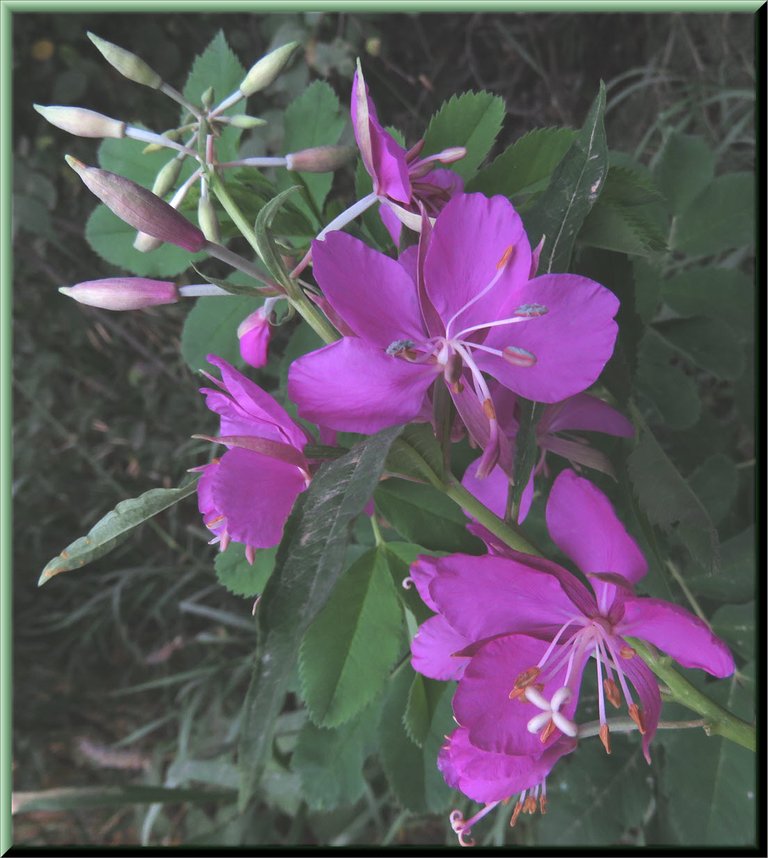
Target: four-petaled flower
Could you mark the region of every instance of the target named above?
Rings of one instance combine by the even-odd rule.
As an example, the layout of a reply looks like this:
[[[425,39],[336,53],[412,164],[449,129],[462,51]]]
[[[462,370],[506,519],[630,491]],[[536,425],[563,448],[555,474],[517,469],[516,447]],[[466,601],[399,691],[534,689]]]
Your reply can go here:
[[[197,469],[203,471],[198,486],[198,505],[206,527],[215,534],[214,539],[224,551],[230,540],[245,544],[248,561],[253,562],[255,549],[274,546],[280,542],[284,525],[298,495],[306,489],[310,481],[310,469],[303,450],[312,439],[290,417],[274,399],[221,358],[209,354],[208,361],[221,370],[221,382],[205,373],[218,389],[202,388],[207,406],[221,417],[219,436],[208,439],[225,445],[228,449],[219,459]]]

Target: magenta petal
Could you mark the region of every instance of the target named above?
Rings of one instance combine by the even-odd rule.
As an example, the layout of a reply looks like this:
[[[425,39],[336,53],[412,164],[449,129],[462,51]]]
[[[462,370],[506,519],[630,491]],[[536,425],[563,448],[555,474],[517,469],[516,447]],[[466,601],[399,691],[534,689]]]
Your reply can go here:
[[[683,608],[659,599],[645,598],[627,598],[624,603],[624,616],[616,628],[618,635],[635,637],[648,641],[669,655],[685,667],[701,669],[719,678],[730,676],[735,668],[733,658],[726,644],[709,630],[706,624]]]
[[[538,427],[538,432],[551,433],[562,431],[594,431],[621,437],[634,437],[634,427],[631,421],[607,403],[596,397],[584,392],[547,408]]]
[[[421,555],[410,565],[409,576],[414,583],[421,598],[429,609],[436,613],[439,611],[429,592],[429,586],[434,578],[439,573],[438,558],[426,555]]]
[[[475,801],[485,803],[502,801],[538,784],[547,776],[558,759],[575,748],[575,742],[561,739],[538,758],[522,755],[501,754],[482,750],[473,745],[469,739],[469,730],[460,727],[447,737],[447,742],[438,755],[438,767],[449,786],[460,791]]]
[[[510,389],[529,399],[542,402],[556,402],[583,391],[597,379],[612,354],[618,329],[613,319],[620,303],[610,291],[591,280],[580,276],[567,274],[551,274],[529,281],[515,292],[516,305],[539,304],[547,307],[548,313],[517,323],[490,329],[484,344],[500,351],[509,346],[526,350],[535,356],[536,362],[531,366],[515,366],[502,358],[484,352],[475,352],[477,364]]]
[[[547,648],[548,643],[523,635],[509,635],[494,639],[483,645],[472,658],[458,686],[453,703],[455,717],[460,725],[468,728],[470,742],[483,750],[508,754],[527,754],[538,758],[563,735],[556,729],[547,743],[542,743],[538,734],[527,731],[527,723],[542,710],[520,697],[511,700],[509,696],[519,675],[537,664]],[[545,683],[541,692],[548,701],[563,682],[559,675]],[[578,702],[578,694],[574,695],[560,710],[566,718],[572,718]],[[580,673],[584,664],[583,660],[579,664],[575,664],[572,687],[579,689]],[[558,654],[556,649],[551,658],[556,658]]]
[[[385,204],[381,204],[378,209],[378,213],[396,248],[399,246],[403,225],[399,218],[395,215],[389,205]]]
[[[440,612],[457,631],[473,641],[508,633],[553,634],[564,623],[578,613],[572,601],[565,593],[557,577],[514,559],[489,556],[450,555],[436,560],[438,572],[429,586],[430,593]]]
[[[370,343],[385,349],[394,341],[403,340],[422,341],[424,337],[415,284],[405,269],[395,260],[366,246],[363,242],[345,233],[331,231],[323,241],[314,241],[312,245],[313,269],[317,280],[330,304],[355,333]]]
[[[560,550],[570,558],[583,573],[613,572],[618,574],[631,583],[637,582],[647,572],[647,564],[639,548],[617,517],[607,497],[586,479],[579,477],[571,470],[564,470],[556,479],[551,489],[546,511],[547,526],[551,537]]]
[[[620,660],[621,667],[637,693],[645,732],[642,738],[642,746],[646,761],[650,763],[649,746],[656,732],[661,710],[661,699],[657,679],[650,669],[637,655],[628,660]]]
[[[498,466],[494,467],[487,477],[479,479],[477,475],[479,460],[475,460],[467,468],[461,481],[463,486],[483,504],[500,518],[504,518],[506,510],[509,481],[507,474]]]
[[[317,351],[304,356],[293,362],[289,370],[288,395],[297,404],[300,417],[340,431],[349,431],[369,434],[384,428],[416,420],[421,414],[426,392],[439,373],[434,365],[412,363],[402,358],[391,356],[359,339],[345,338]]]
[[[499,274],[499,265],[512,248],[506,267],[494,286],[456,319],[450,331],[455,334],[469,326],[502,318],[504,313],[513,309],[516,287],[527,280],[530,264],[531,251],[521,219],[509,201],[501,196],[488,198],[481,194],[460,194],[449,201],[436,220],[425,262],[425,274],[427,293],[445,324]]]
[[[271,336],[271,327],[261,307],[248,316],[239,326],[237,332],[241,357],[246,363],[255,368],[265,367],[268,361],[268,347]]]
[[[217,508],[226,518],[226,528],[232,540],[263,549],[280,543],[284,525],[298,495],[306,488],[307,480],[303,471],[295,466],[244,449],[233,449],[224,454],[215,473],[212,488],[212,496]]]
[[[459,680],[469,662],[469,657],[457,656],[453,654],[464,650],[472,642],[455,631],[443,617],[438,615],[427,620],[419,628],[411,643],[412,665],[415,670],[424,675],[439,680]]]

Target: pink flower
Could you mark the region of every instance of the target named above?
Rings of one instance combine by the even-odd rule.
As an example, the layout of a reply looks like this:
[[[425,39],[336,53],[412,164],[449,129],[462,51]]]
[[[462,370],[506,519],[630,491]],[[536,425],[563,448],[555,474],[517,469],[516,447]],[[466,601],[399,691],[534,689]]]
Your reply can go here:
[[[241,357],[246,363],[255,368],[266,366],[268,359],[268,347],[271,336],[271,327],[268,320],[269,310],[266,306],[262,306],[245,318],[237,330]]]
[[[309,465],[303,453],[305,445],[311,440],[305,431],[297,425],[274,399],[221,358],[209,354],[208,361],[221,370],[221,381],[208,376],[219,389],[203,388],[207,406],[221,417],[219,436],[211,439],[229,448],[222,457],[198,469],[202,474],[198,487],[198,504],[206,526],[215,534],[213,542],[219,542],[223,551],[231,540],[245,544],[248,560],[253,563],[254,549],[275,546],[281,541],[284,525],[298,495],[306,489],[310,481]]]
[[[504,454],[505,440],[500,431],[486,373],[508,389],[535,401],[556,402],[582,391],[596,380],[613,350],[617,329],[613,319],[619,304],[613,293],[591,280],[571,274],[550,274],[530,279],[533,257],[520,217],[506,198],[473,194],[454,197],[438,216],[433,230],[423,229],[419,245],[395,260],[338,231],[313,244],[314,272],[328,303],[353,335],[294,361],[289,373],[289,393],[302,417],[338,430],[371,433],[395,424],[430,420],[431,403],[428,393],[435,382],[447,384],[460,417],[475,442],[484,449],[483,473],[487,473]]]
[[[59,291],[81,303],[91,306],[118,311],[132,310],[177,302],[179,297],[179,291],[173,282],[155,280],[139,277],[116,277],[82,282],[70,287],[61,287]]]

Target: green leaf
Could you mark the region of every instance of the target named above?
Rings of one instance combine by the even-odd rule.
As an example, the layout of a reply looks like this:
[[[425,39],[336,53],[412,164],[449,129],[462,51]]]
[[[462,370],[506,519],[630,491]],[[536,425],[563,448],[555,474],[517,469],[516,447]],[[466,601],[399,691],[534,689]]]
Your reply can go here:
[[[185,319],[181,337],[181,353],[185,361],[193,372],[210,368],[207,359],[207,354],[215,354],[237,366],[242,366],[237,329],[242,321],[264,303],[263,299],[246,296],[229,295],[198,298],[195,305]]]
[[[352,521],[363,509],[378,482],[391,444],[402,429],[393,427],[363,440],[342,458],[325,464],[318,470],[306,492],[301,494],[286,524],[275,567],[262,595],[257,613],[259,644],[251,682],[245,700],[238,757],[241,775],[240,808],[247,806],[270,751],[272,726],[280,710],[302,638],[314,619],[325,604],[342,570]]]
[[[204,92],[211,86],[214,91],[214,103],[218,103],[235,91],[245,77],[246,71],[230,48],[221,29],[214,37],[201,55],[197,55],[184,87],[183,94],[192,103],[198,105]],[[234,160],[237,156],[241,130],[229,126],[224,128],[216,142],[217,157],[221,161]],[[224,111],[223,116],[246,112],[244,99]],[[187,112],[182,108],[182,118]]]
[[[254,597],[261,593],[274,567],[277,548],[259,549],[256,553],[253,565],[249,564],[245,556],[245,547],[238,543],[231,543],[224,552],[218,553],[215,560],[215,569],[218,580],[226,589],[235,595],[246,597]]]
[[[441,682],[416,674],[413,679],[409,693],[405,712],[403,718],[403,724],[410,739],[419,747],[423,747],[428,737],[430,728],[438,705],[448,685],[446,682]]]
[[[678,215],[684,212],[694,200],[714,178],[715,154],[702,138],[674,132],[668,137],[655,169],[654,174],[661,190],[669,203],[672,214]]]
[[[113,787],[101,785],[97,787],[68,787],[30,792],[14,792],[12,796],[13,814],[40,811],[76,811],[94,807],[118,807],[131,804],[181,803],[205,801],[233,802],[236,797],[236,791],[230,790],[168,788],[157,786],[134,785]]]
[[[666,321],[658,324],[654,328],[670,345],[702,369],[712,373],[720,378],[733,381],[738,378],[744,370],[744,356],[742,347],[737,337],[729,327],[713,319],[699,318]]]
[[[422,157],[438,153],[444,149],[462,146],[467,150],[466,156],[451,165],[451,169],[467,181],[472,178],[491,148],[501,128],[505,114],[504,100],[488,92],[482,91],[454,95],[440,107],[431,120],[424,137],[425,141]]]
[[[649,256],[666,250],[666,240],[657,223],[639,208],[630,208],[605,201],[602,195],[586,218],[578,237],[580,242],[586,245],[631,255]]]
[[[288,279],[288,273],[285,269],[281,254],[271,233],[272,224],[279,212],[286,204],[290,196],[296,193],[300,189],[298,185],[293,185],[273,198],[259,211],[254,228],[254,233],[256,238],[259,256],[268,270],[280,283],[285,284]]]
[[[755,558],[756,552],[755,529],[752,525],[720,545],[720,569],[717,577],[699,571],[686,576],[688,586],[698,594],[724,600],[745,601],[753,596],[755,588]]]
[[[382,689],[401,650],[402,611],[386,561],[381,551],[374,549],[361,556],[339,580],[330,597],[309,628],[302,642],[299,657],[299,669],[303,696],[313,721],[319,726],[334,727],[346,722],[372,700]]]
[[[445,783],[436,765],[437,753],[444,742],[444,738],[455,726],[452,716],[450,693],[442,695],[431,722],[424,746],[420,747],[411,740],[404,726],[403,719],[414,674],[410,668],[405,667],[392,679],[390,691],[383,708],[380,729],[380,757],[388,781],[399,803],[406,809],[415,813],[442,812],[448,806],[452,792]]]
[[[549,185],[524,218],[532,247],[545,237],[539,269],[543,273],[567,271],[576,237],[587,215],[600,194],[608,169],[608,153],[604,129],[605,87],[601,81],[600,89],[583,126],[573,143],[553,174]]]
[[[284,114],[284,151],[290,153],[313,147],[336,144],[344,128],[346,121],[336,94],[326,82],[317,80],[313,82],[302,94],[289,105]],[[330,173],[298,173],[308,190],[317,212],[321,212],[335,174]],[[284,189],[295,183],[297,174],[281,170],[278,176],[278,187]],[[312,208],[302,198],[296,204],[318,228],[322,226]]]
[[[756,618],[755,601],[746,604],[721,606],[712,616],[712,628],[716,635],[722,638],[731,646],[733,650],[745,659],[755,659],[755,638]]]
[[[713,524],[719,525],[730,510],[737,496],[739,485],[738,472],[732,459],[721,452],[710,457],[691,474],[688,480],[690,486],[702,502],[708,513]]]
[[[437,551],[458,552],[478,554],[485,550],[480,540],[466,532],[467,519],[455,504],[443,494],[432,487],[398,479],[388,479],[379,486],[374,495],[378,512],[404,537],[412,542]]]
[[[193,478],[182,486],[173,489],[157,488],[149,490],[138,497],[124,500],[120,502],[91,528],[87,535],[78,539],[69,545],[46,565],[38,582],[39,587],[57,574],[79,568],[107,554],[130,535],[131,531],[154,516],[195,492],[197,487],[197,479]]]
[[[291,770],[298,773],[301,779],[303,798],[312,810],[328,810],[353,804],[363,795],[365,784],[362,769],[367,754],[368,734],[371,730],[371,721],[375,726],[377,713],[373,711],[373,707],[367,707],[354,719],[336,729],[324,729],[308,721],[301,730],[291,762]]]
[[[435,485],[440,483],[444,473],[443,455],[439,444],[429,424],[410,424],[405,427],[401,435],[394,443],[387,461],[387,472],[427,481]]]
[[[717,533],[704,506],[664,452],[636,408],[632,407],[633,419],[640,431],[638,443],[626,462],[634,493],[640,506],[650,522],[668,533],[675,532],[684,542],[696,561],[708,572],[714,572],[718,566],[718,542]]]
[[[489,166],[478,173],[467,186],[467,192],[480,192],[489,196],[497,194],[510,197],[532,192],[539,189],[541,185],[552,173],[572,144],[576,135],[575,131],[565,128],[542,128],[532,130],[520,138],[496,158]]]
[[[660,838],[667,843],[707,847],[753,845],[757,843],[755,756],[752,752],[720,737],[709,737],[699,730],[675,730],[658,735],[664,746],[664,763],[660,785],[662,794]],[[749,686],[735,676],[729,680],[707,684],[706,693],[736,715],[750,721],[754,719],[753,701]],[[753,667],[744,671],[751,674]]]
[[[755,181],[752,173],[731,173],[716,178],[692,203],[679,218],[672,242],[672,248],[692,255],[713,255],[735,248],[754,245],[754,205]]]
[[[133,245],[137,231],[121,220],[103,205],[99,204],[87,219],[85,234],[88,243],[101,258],[117,267],[136,275],[147,277],[173,277],[191,266],[194,262],[205,258],[204,253],[192,254],[182,248],[169,244],[165,244],[145,254],[134,249]]]
[[[429,553],[423,547],[409,543],[393,542],[388,542],[381,548],[398,595],[404,605],[413,615],[419,625],[433,615],[432,613],[422,600],[412,582],[408,582],[408,586],[404,586],[404,582],[409,578],[410,566],[419,554]]]
[[[655,405],[664,422],[672,429],[684,429],[695,425],[701,413],[701,404],[697,383],[678,366],[672,363],[675,358],[675,352],[652,328],[648,328],[640,345],[636,380],[638,389]]]
[[[643,757],[639,741],[615,734],[612,738],[612,755],[606,755],[600,743],[595,739],[581,742],[577,752],[562,759],[547,780],[548,813],[538,820],[535,827],[537,844],[570,847],[580,846],[604,846],[621,842],[622,835],[630,829],[642,828],[646,814],[652,808],[653,796],[647,776],[647,766]],[[685,759],[679,763],[679,768],[685,772]]]
[[[515,479],[512,491],[512,503],[514,511],[519,511],[522,496],[537,462],[538,454],[536,427],[544,409],[537,403],[519,397],[519,427],[515,442],[515,452],[514,469]],[[517,520],[516,514],[513,520]]]
[[[662,296],[665,303],[683,317],[706,316],[719,322],[723,321],[750,339],[754,329],[754,286],[750,278],[736,269],[696,267],[688,269],[682,273],[662,282]]]

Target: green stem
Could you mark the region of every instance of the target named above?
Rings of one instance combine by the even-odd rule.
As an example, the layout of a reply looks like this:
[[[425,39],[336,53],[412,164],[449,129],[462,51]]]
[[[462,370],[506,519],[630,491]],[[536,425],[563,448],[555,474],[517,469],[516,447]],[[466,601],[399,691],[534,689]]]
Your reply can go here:
[[[299,286],[295,283],[295,288],[286,289],[286,297],[292,305],[325,343],[331,343],[339,339],[340,335],[325,317],[320,313],[312,302],[308,299]],[[209,176],[210,186],[221,204],[238,229],[257,255],[261,258],[257,237],[252,227],[235,202],[224,185],[214,171],[210,171]]]
[[[465,510],[483,526],[511,548],[521,552],[541,557],[541,552],[523,537],[514,525],[506,523],[492,512],[459,483],[455,478],[451,477],[443,484],[442,489],[448,497]]]
[[[705,719],[704,730],[709,735],[720,735],[754,752],[756,748],[756,740],[755,727],[730,713],[697,689],[670,665],[670,659],[657,653],[643,641],[633,638],[626,639],[658,678],[666,684],[674,696],[674,700],[701,715]]]

